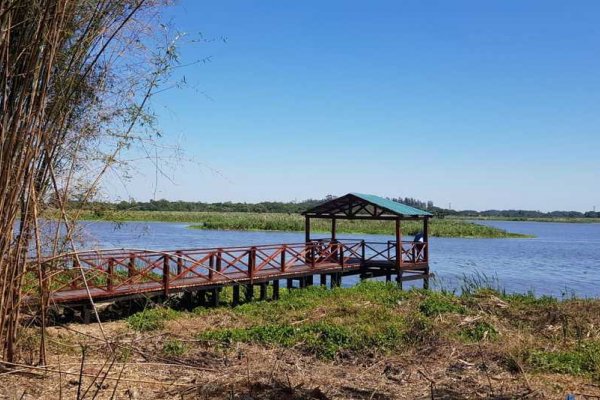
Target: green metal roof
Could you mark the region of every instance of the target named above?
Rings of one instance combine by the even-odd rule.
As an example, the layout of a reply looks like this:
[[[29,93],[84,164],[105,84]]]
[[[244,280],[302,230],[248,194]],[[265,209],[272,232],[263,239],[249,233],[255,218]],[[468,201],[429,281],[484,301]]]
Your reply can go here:
[[[368,202],[369,202],[396,214],[407,216],[432,216],[433,214],[423,210],[413,207],[388,199],[378,196],[369,194],[353,193],[349,193]]]
[[[433,216],[431,213],[400,203],[381,197],[368,194],[350,193],[348,194],[322,203],[302,213],[304,215],[309,215],[336,218],[336,217],[347,218],[357,217],[365,214],[374,218],[388,219],[392,217],[429,217]]]

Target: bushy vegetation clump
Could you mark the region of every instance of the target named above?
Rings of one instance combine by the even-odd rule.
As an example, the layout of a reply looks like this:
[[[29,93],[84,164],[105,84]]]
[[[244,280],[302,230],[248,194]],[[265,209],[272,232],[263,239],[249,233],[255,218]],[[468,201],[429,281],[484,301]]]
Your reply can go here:
[[[174,319],[181,314],[180,313],[170,308],[158,307],[159,308],[146,309],[127,318],[127,323],[130,328],[137,331],[154,331],[163,328],[165,321]]]

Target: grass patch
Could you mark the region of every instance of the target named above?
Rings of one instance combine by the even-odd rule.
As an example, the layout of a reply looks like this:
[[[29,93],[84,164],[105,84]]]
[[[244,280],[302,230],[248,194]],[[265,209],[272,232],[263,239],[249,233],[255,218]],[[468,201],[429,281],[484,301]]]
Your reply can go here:
[[[165,321],[174,319],[181,313],[169,308],[155,308],[151,309],[146,309],[127,318],[126,322],[131,329],[142,332],[158,330],[164,327]]]
[[[533,351],[529,356],[529,363],[539,371],[546,372],[575,375],[592,374],[597,378],[600,374],[600,342],[595,341],[593,342],[581,343],[577,345],[575,349],[568,351]]]
[[[457,302],[456,296],[451,296],[436,292],[432,292],[419,304],[419,309],[421,313],[429,317],[431,317],[447,313],[457,313],[462,314],[465,312],[465,308]]]
[[[380,351],[391,350],[401,344],[404,337],[404,330],[401,324],[390,323],[382,329],[372,329],[366,326],[352,327],[321,322],[293,326],[289,324],[263,325],[244,328],[225,329],[205,332],[198,334],[198,339],[217,341],[226,346],[234,342],[253,342],[270,345],[279,345],[287,347],[297,347],[320,358],[332,359],[342,351],[361,351],[375,349]]]
[[[498,338],[498,332],[495,327],[491,324],[487,322],[483,321],[477,321],[477,322],[460,330],[459,335],[464,339],[470,342],[479,342],[483,340],[494,340]]]
[[[183,355],[187,351],[186,346],[181,340],[177,339],[167,339],[163,344],[163,348],[162,350],[165,355],[173,357],[178,357]]]

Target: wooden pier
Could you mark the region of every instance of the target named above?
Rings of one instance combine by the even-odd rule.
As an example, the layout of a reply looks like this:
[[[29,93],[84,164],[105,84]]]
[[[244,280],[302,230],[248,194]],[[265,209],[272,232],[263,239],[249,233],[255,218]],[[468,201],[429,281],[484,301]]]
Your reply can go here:
[[[289,288],[313,285],[317,276],[320,285],[340,286],[343,276],[359,275],[362,279],[385,276],[388,281],[394,279],[398,282],[422,278],[426,287],[430,276],[429,265],[428,220],[431,215],[427,212],[374,196],[351,194],[325,203],[303,213],[306,219],[306,242],[300,243],[201,249],[182,249],[161,251],[125,249],[85,251],[61,255],[43,260],[43,279],[48,289],[49,305],[83,307],[91,303],[112,302],[146,297],[167,296],[176,293],[200,293],[208,304],[218,305],[220,288],[233,286],[233,301],[236,305],[240,300],[240,287],[245,287],[246,301],[254,298],[254,288],[258,286],[260,299],[266,299],[267,285],[271,286],[272,299],[278,299],[281,280]],[[356,239],[337,239],[336,224],[337,219],[370,219],[395,221],[395,239],[382,242],[375,242]],[[423,220],[423,241],[402,241],[401,220]],[[312,218],[327,218],[331,220],[331,238],[316,240],[311,238],[310,222]],[[35,303],[35,296],[31,295],[29,301]]]

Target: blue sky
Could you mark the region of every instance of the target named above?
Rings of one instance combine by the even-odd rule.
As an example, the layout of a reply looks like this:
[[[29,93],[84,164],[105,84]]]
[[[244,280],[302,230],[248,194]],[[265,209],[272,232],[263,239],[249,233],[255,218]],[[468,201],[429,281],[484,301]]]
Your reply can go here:
[[[160,176],[156,184],[152,166],[140,166],[124,190],[120,183],[108,181],[108,189],[122,198],[221,201],[299,200],[355,191],[390,196],[410,196],[459,209],[519,208],[545,210],[561,209],[590,210],[594,204],[600,208],[600,23],[600,1],[421,1],[183,1],[167,10],[173,25],[193,38],[200,33],[211,42],[185,44],[180,48],[182,63],[210,57],[210,61],[179,70],[189,84],[184,88],[164,92],[153,101],[168,143],[180,143],[188,160],[165,166],[174,183]]]

